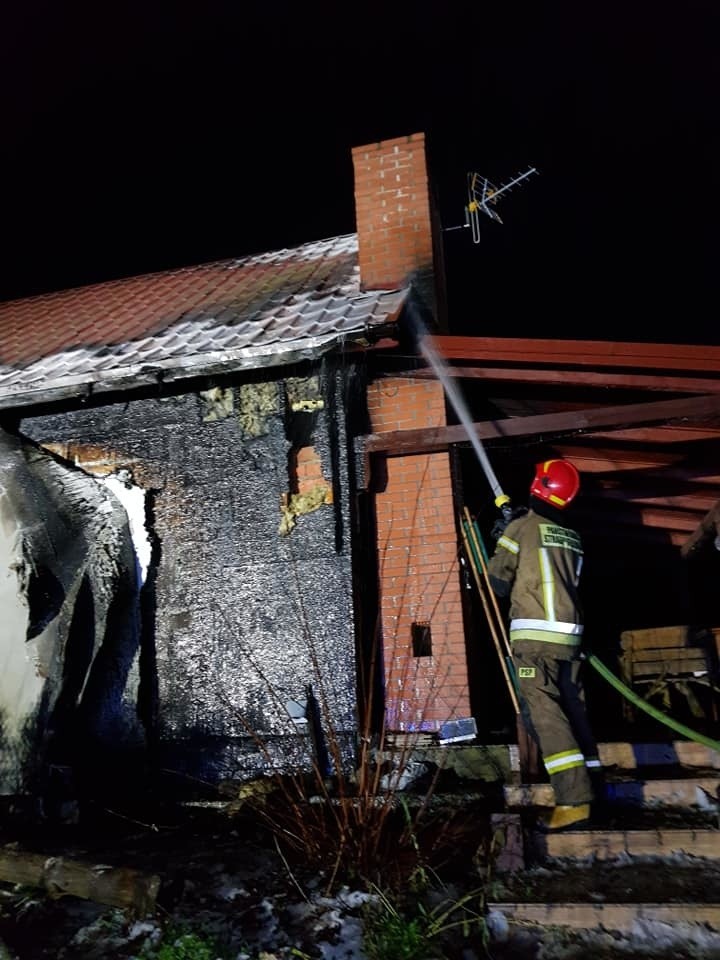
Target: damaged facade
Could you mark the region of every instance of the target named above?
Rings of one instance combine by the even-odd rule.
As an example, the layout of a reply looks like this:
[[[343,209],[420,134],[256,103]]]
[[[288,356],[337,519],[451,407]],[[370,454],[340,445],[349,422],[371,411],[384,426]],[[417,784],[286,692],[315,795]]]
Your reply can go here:
[[[396,342],[407,313],[432,321],[432,238],[422,134],[354,150],[359,233],[298,248],[83,288],[0,305],[3,334],[0,401],[3,412],[3,589],[14,610],[2,637],[2,657],[13,668],[3,696],[3,793],[34,789],[49,767],[89,778],[150,766],[172,780],[249,777],[273,769],[337,762],[351,756],[364,704],[374,683],[360,662],[382,631],[389,639],[439,609],[424,577],[435,577],[439,594],[456,575],[454,533],[447,524],[450,569],[426,568],[419,552],[415,580],[377,607],[378,585],[368,581],[373,550],[358,546],[353,435],[403,423],[406,388],[414,423],[445,423],[442,390],[435,384],[401,384],[367,397],[367,357],[377,343]],[[417,686],[429,727],[470,706],[461,690],[439,698],[429,668],[411,673],[412,655],[400,650],[384,655],[390,724],[418,729]],[[408,552],[410,524],[420,531],[437,522],[429,493],[447,480],[447,455],[428,458],[420,476],[388,471],[385,503],[408,499],[407,482],[428,484],[427,505],[409,515],[385,510],[381,536],[389,546],[385,571]],[[454,632],[449,656],[463,658],[459,616],[451,616],[434,637],[436,657]],[[327,757],[328,727],[334,743],[347,744],[342,757]]]
[[[78,736],[89,737],[79,754],[96,765],[110,751],[117,765],[117,745],[150,747],[153,761],[179,776],[239,777],[267,766],[266,743],[284,734],[289,752],[304,751],[308,737],[298,737],[286,704],[306,701],[309,686],[330,706],[338,731],[353,730],[355,689],[353,616],[350,586],[349,511],[342,419],[336,423],[335,371],[327,364],[315,377],[296,379],[289,392],[283,379],[223,388],[223,407],[205,391],[158,398],[146,397],[36,417],[22,423],[22,434],[40,447],[28,471],[37,471],[36,462],[74,465],[85,484],[75,499],[82,511],[105,518],[104,503],[122,515],[117,494],[95,481],[131,471],[127,486],[144,498],[147,541],[153,546],[146,578],[129,578],[123,608],[136,611],[135,628],[116,638],[99,614],[102,594],[118,594],[106,568],[97,568],[95,553],[112,564],[116,556],[104,543],[86,561],[92,578],[85,601],[94,607],[82,617],[65,589],[66,623],[53,617],[50,637],[40,633],[36,641],[65,652],[57,666],[79,672],[77,689],[68,692],[66,677],[55,672],[43,687],[62,691],[79,714],[70,727],[56,724],[63,751],[78,751]],[[117,692],[126,702],[124,730],[82,720],[83,711],[99,709],[91,698],[108,695],[109,674],[127,660],[130,674],[117,673]],[[102,670],[104,679],[94,694],[77,653],[95,634],[86,669]],[[45,597],[39,590],[24,592],[31,622],[44,609]],[[133,541],[125,514],[125,546],[139,558],[142,540]],[[314,405],[293,410],[287,398],[293,391]],[[29,546],[27,564],[37,568],[48,561]],[[141,720],[149,741],[142,745],[130,732]],[[117,658],[94,664],[109,644]],[[65,575],[67,564],[62,553],[57,576]],[[318,403],[319,384],[331,403]]]

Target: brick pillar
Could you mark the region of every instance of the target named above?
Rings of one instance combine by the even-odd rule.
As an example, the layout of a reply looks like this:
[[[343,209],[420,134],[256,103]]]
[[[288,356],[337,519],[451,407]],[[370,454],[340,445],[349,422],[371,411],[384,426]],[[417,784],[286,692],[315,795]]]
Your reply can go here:
[[[380,605],[387,727],[393,731],[434,731],[446,720],[469,717],[470,710],[466,653],[457,553],[458,548],[448,453],[387,457],[387,486],[376,494]],[[355,148],[352,153],[355,176],[356,217],[362,289],[394,289],[411,283],[415,294],[430,313],[434,313],[433,238],[425,136],[420,133]],[[441,383],[397,377],[375,382],[368,390],[368,405],[373,432],[446,425],[445,400]],[[417,626],[415,646],[413,642],[413,624]]]
[[[457,537],[448,453],[387,456],[387,484],[376,495],[380,596],[380,626],[383,648],[386,719],[388,731],[434,731],[446,720],[470,717],[467,661],[460,587]],[[391,378],[375,382],[369,387],[368,402],[373,432],[445,425],[446,421],[443,386],[436,381]],[[430,626],[430,649],[417,656],[413,646],[413,624]]]

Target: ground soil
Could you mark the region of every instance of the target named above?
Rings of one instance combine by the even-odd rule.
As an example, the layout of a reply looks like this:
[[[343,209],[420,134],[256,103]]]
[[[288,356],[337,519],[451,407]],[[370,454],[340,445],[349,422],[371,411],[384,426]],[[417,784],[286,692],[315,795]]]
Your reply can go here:
[[[226,956],[268,960],[292,960],[300,955],[325,960],[363,960],[357,942],[363,902],[357,891],[368,888],[357,875],[333,875],[333,850],[328,847],[324,861],[293,856],[276,843],[263,819],[243,808],[231,816],[219,809],[171,805],[150,810],[112,809],[106,805],[86,808],[78,825],[64,827],[30,818],[18,822],[0,821],[0,841],[28,850],[76,858],[83,861],[135,867],[163,878],[154,917],[134,918],[114,908],[72,897],[53,899],[44,892],[0,883],[0,936],[13,960],[101,960],[137,957],[145,943],[169,920],[205,930],[228,949]],[[488,811],[482,797],[469,794],[438,799],[426,831],[418,834],[430,876],[450,899],[460,900],[468,891],[482,891],[475,904],[492,912],[492,902],[720,902],[720,864],[682,856],[569,864],[533,865],[516,873],[496,874],[487,860]],[[615,957],[720,960],[720,942],[695,939],[696,930],[679,946],[674,938],[622,938],[599,930],[588,934],[559,930],[493,929],[491,923],[483,936],[479,925],[466,937],[459,934],[443,945],[446,960],[604,960]],[[649,828],[659,823],[690,826],[688,816],[629,809],[615,815],[626,829]],[[373,878],[381,887],[400,876],[408,849],[393,845],[391,836],[383,861],[388,871]],[[698,812],[689,818],[697,826],[708,825],[708,812]],[[406,814],[401,812],[396,822],[399,837]],[[406,872],[406,892],[411,893],[411,874]],[[532,815],[524,827],[532,832]]]

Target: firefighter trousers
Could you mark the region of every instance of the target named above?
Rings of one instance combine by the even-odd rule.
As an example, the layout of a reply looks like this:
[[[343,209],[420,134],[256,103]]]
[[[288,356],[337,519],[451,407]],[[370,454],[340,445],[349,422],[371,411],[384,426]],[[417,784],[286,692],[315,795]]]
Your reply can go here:
[[[523,641],[517,641],[513,648],[513,656],[522,704],[523,716],[528,732],[537,744],[554,791],[556,805],[574,805],[594,802],[596,796],[586,762],[586,753],[594,752],[592,760],[597,761],[597,751],[585,710],[584,698],[579,679],[581,660],[556,659],[543,650],[539,653],[523,649]]]

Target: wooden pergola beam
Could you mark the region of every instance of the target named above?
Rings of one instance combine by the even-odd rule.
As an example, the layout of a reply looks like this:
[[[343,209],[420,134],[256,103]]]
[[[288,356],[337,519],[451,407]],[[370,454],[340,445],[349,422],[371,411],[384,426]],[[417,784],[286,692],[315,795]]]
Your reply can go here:
[[[598,428],[623,427],[676,420],[699,419],[720,415],[720,394],[696,397],[612,406],[478,422],[473,424],[474,435],[482,441],[505,439],[509,437],[548,436],[571,433],[583,433]],[[362,435],[355,440],[357,453],[366,454],[383,452],[390,455],[429,453],[446,450],[451,444],[466,442],[470,439],[463,424]]]
[[[720,372],[720,347],[704,345],[635,343],[577,340],[477,337],[431,335],[424,339],[431,350],[444,360],[496,362],[507,361],[531,364],[541,363],[550,365],[567,364],[576,366],[645,368]]]
[[[556,455],[572,460],[582,472],[616,475],[621,471],[629,479],[634,474],[639,476],[652,475],[655,483],[660,470],[663,479],[671,481],[682,481],[693,484],[702,483],[720,485],[720,464],[715,461],[688,465],[686,453],[665,448],[657,448],[650,450],[615,448],[607,444],[595,447],[589,447],[577,444],[570,438],[561,438],[551,444]],[[582,434],[582,442],[588,438],[588,434]]]
[[[561,386],[611,388],[663,392],[694,393],[698,394],[720,392],[720,380],[707,377],[683,377],[671,375],[629,374],[608,371],[601,373],[593,371],[553,368],[535,369],[511,367],[465,366],[448,366],[444,368],[444,373],[450,377],[494,383],[524,384],[550,386],[557,385]],[[413,370],[384,374],[385,377],[406,377],[416,379],[434,379],[438,376],[430,366]]]

